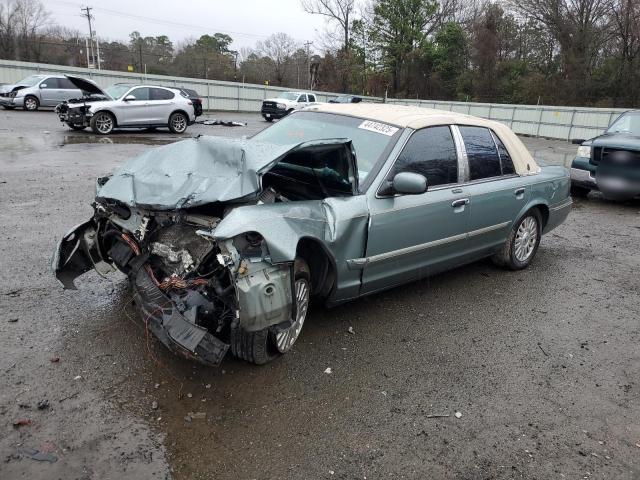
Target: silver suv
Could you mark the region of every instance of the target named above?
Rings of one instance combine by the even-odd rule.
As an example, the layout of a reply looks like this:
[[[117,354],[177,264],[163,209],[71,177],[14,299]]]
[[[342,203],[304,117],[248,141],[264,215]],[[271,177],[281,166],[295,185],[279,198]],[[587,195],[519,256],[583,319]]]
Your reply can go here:
[[[196,118],[193,103],[181,89],[157,85],[115,84],[103,90],[93,82],[79,77],[66,76],[85,94],[82,98],[72,99],[57,106],[56,111],[61,121],[74,130],[81,130],[91,126],[94,133],[104,135],[109,134],[116,129],[168,127],[172,133],[183,134],[189,125],[193,124]]]
[[[13,109],[17,107],[21,107],[29,111],[36,111],[40,107],[53,107],[63,101],[82,95],[82,91],[68,79],[64,76],[48,75],[33,75],[23,79],[16,83],[0,87],[0,105],[6,109]]]

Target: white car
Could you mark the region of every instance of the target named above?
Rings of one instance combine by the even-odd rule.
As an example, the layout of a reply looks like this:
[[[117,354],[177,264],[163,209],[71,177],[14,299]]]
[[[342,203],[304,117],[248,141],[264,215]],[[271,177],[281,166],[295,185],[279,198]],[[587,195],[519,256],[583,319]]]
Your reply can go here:
[[[279,119],[284,117],[293,111],[303,108],[307,106],[317,104],[315,94],[303,92],[282,92],[278,97],[266,99],[262,102],[261,114],[266,121],[270,122],[274,119]]]
[[[91,126],[94,133],[104,135],[112,133],[114,129],[145,128],[167,127],[172,133],[181,134],[185,132],[188,126],[194,123],[196,117],[193,103],[181,89],[156,85],[115,84],[103,90],[93,82],[82,78],[67,76],[84,94],[83,98],[72,99],[57,105],[56,110],[61,121],[74,130],[81,130]]]

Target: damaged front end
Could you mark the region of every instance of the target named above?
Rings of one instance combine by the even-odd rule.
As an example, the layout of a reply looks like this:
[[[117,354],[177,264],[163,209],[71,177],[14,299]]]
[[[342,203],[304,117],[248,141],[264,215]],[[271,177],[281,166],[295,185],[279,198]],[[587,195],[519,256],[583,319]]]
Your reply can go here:
[[[165,212],[133,210],[116,202],[96,201],[94,218],[78,226],[62,238],[54,255],[53,266],[56,276],[65,288],[75,289],[74,279],[93,268],[102,275],[117,269],[128,276],[133,290],[134,299],[142,313],[144,323],[171,351],[206,365],[219,365],[229,348],[229,341],[232,330],[240,328],[247,331],[259,330],[288,321],[291,317],[291,294],[290,265],[274,265],[270,263],[267,249],[260,235],[251,233],[218,243],[211,235],[223,212],[216,215],[181,211]]]
[[[255,354],[261,350],[255,342],[263,337],[293,339],[277,342],[275,355],[285,352],[297,338],[302,322],[297,292],[295,243],[298,237],[309,233],[301,230],[285,238],[293,247],[286,256],[275,242],[272,253],[260,231],[269,232],[278,227],[275,221],[254,222],[252,215],[242,216],[243,209],[261,209],[265,218],[298,201],[312,200],[315,215],[324,215],[320,200],[328,195],[349,196],[355,191],[357,180],[350,142],[342,140],[292,146],[270,146],[263,144],[199,138],[161,147],[134,159],[109,177],[98,179],[93,218],[75,228],[61,239],[55,251],[52,266],[57,278],[65,288],[75,289],[74,279],[92,269],[103,275],[117,269],[128,276],[145,324],[173,352],[207,365],[219,365],[230,348],[237,356],[256,363],[264,363],[274,356]],[[310,209],[307,215],[290,214],[289,218],[319,228],[325,223],[312,221]],[[296,337],[288,336],[288,329],[295,332]]]

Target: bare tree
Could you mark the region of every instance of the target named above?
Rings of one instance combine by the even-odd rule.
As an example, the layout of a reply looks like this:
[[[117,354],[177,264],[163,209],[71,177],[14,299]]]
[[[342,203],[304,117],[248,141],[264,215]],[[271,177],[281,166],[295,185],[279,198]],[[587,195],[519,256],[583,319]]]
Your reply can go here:
[[[274,74],[278,85],[282,85],[286,73],[286,69],[291,59],[292,55],[298,47],[295,40],[285,33],[281,32],[272,35],[262,42],[258,42],[256,49],[263,55],[269,58],[273,61],[274,69]]]
[[[301,0],[302,7],[309,13],[325,16],[330,22],[338,24],[342,32],[343,41],[342,48],[346,51],[349,47],[350,33],[352,18],[356,7],[355,0]]]
[[[0,50],[7,59],[7,54],[19,60],[30,60],[37,59],[40,46],[38,42],[39,33],[49,20],[49,14],[39,0],[4,0],[0,5]]]

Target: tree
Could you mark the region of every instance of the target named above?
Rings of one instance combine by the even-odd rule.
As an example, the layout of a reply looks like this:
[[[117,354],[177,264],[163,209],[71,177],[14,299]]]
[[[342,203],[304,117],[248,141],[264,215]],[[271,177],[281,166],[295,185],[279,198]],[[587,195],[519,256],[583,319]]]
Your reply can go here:
[[[291,57],[297,48],[296,41],[291,37],[285,33],[280,32],[272,35],[264,41],[257,44],[257,50],[264,56],[272,60],[273,64],[273,72],[278,85],[282,85],[286,74],[286,70],[291,60]]]

